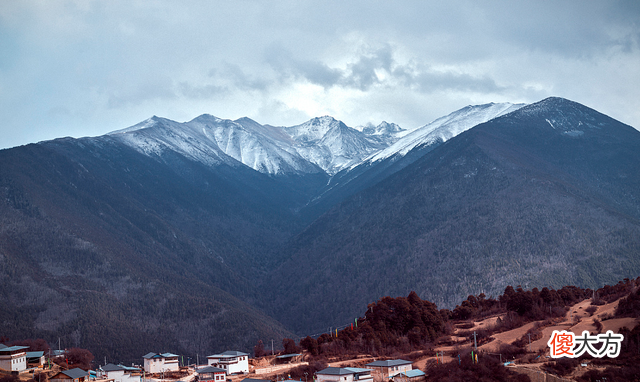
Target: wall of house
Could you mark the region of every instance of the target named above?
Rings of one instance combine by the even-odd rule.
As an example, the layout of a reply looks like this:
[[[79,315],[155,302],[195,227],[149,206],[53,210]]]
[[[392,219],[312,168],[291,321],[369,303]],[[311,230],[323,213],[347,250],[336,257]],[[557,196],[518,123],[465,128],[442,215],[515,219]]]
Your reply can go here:
[[[179,371],[179,364],[177,358],[173,359],[168,359],[160,358],[162,359],[155,358],[150,359],[144,359],[144,368],[145,372],[150,373],[158,373],[170,371]]]
[[[0,357],[0,369],[8,371],[22,371],[27,369],[26,353],[20,353],[18,354],[8,355]]]
[[[221,382],[225,381],[226,377],[225,373],[208,373],[200,375],[199,376],[199,381],[202,382]]]
[[[248,360],[248,356],[239,356],[241,357],[237,357],[237,363],[229,364],[229,368],[227,369],[228,373],[228,374],[243,373],[248,373],[249,371]]]
[[[139,375],[132,375],[129,373],[125,373],[125,371],[123,370],[120,370],[116,371],[111,371],[106,373],[107,375],[107,379],[112,379],[116,382],[140,382],[141,380],[141,376]]]
[[[353,382],[354,380],[354,374],[340,375],[325,375],[317,374],[317,381],[320,382]]]
[[[401,373],[408,371],[412,369],[412,365],[411,364],[407,364],[405,365],[401,365],[389,368],[389,376],[394,376]]]
[[[220,358],[208,358],[208,365],[217,367],[222,368],[226,370],[228,374],[245,373],[249,373],[248,356],[240,356],[236,358],[236,362],[231,362],[227,363],[227,362],[222,363]]]
[[[50,382],[70,382],[75,381],[68,377],[60,377],[58,378],[54,378],[50,379]]]

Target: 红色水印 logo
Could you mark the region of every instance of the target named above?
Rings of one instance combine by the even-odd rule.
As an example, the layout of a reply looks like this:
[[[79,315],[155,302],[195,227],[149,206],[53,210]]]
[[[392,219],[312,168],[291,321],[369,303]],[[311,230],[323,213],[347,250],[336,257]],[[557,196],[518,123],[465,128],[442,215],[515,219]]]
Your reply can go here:
[[[587,331],[583,331],[581,336],[577,336],[572,332],[554,330],[547,344],[550,349],[550,356],[553,358],[559,358],[563,357],[576,358],[584,354],[585,352],[594,357],[600,358],[606,356],[613,358],[619,356],[621,344],[624,338],[623,334],[615,334],[610,330],[604,334],[592,335]]]

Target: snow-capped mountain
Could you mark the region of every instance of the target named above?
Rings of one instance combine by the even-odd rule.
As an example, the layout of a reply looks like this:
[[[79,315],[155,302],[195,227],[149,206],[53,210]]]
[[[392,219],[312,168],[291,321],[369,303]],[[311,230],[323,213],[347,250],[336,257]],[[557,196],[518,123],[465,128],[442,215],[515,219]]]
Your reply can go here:
[[[357,130],[362,132],[369,139],[387,145],[393,143],[409,132],[407,130],[394,123],[382,122],[376,126],[374,124],[370,123],[364,126],[360,126],[356,127]]]
[[[526,104],[498,103],[491,103],[482,105],[468,106],[460,109],[446,116],[437,119],[430,123],[410,132],[389,146],[366,159],[367,162],[376,162],[397,155],[403,156],[416,147],[445,141],[477,125],[488,121],[499,116],[507,114],[524,106]]]
[[[329,116],[317,117],[299,125],[284,127],[264,125],[245,117],[234,121],[204,114],[184,124],[155,116],[134,126],[113,132],[108,135],[149,156],[161,158],[166,152],[174,152],[209,166],[224,164],[235,166],[243,164],[265,174],[308,174],[324,172],[331,176],[344,169],[353,168],[362,163],[373,163],[397,155],[403,156],[416,147],[445,141],[478,124],[518,109],[524,104],[496,103],[476,106],[468,106],[412,131],[408,131],[393,123],[383,122],[376,126],[370,124],[356,128],[347,127],[344,123]]]
[[[128,128],[110,133],[110,136],[147,155],[161,157],[166,151],[173,151],[193,160],[209,165],[214,165],[222,163],[233,165],[244,164],[260,172],[270,174],[313,173],[324,172],[331,175],[355,163],[359,163],[365,157],[387,146],[397,139],[389,133],[402,130],[396,125],[382,124],[374,139],[370,139],[363,133],[347,126],[340,121],[328,116],[316,118],[302,124],[290,127],[278,127],[263,125],[246,117],[233,121],[204,114],[186,123],[181,123],[158,117],[154,117]]]
[[[152,156],[161,156],[166,151],[177,152],[193,160],[209,165],[224,163],[234,165],[242,163],[258,171],[269,174],[292,173],[315,173],[323,170],[299,155],[293,147],[294,142],[279,129],[262,125],[248,118],[243,118],[233,121],[205,114],[185,123],[179,123],[166,119],[154,117],[129,128],[113,132],[108,134],[139,151]]]
[[[366,135],[329,116],[325,116],[312,119],[300,125],[282,128],[296,143],[295,149],[304,158],[320,167],[331,175],[350,165],[361,162],[363,158],[387,146],[390,143],[368,139]]]

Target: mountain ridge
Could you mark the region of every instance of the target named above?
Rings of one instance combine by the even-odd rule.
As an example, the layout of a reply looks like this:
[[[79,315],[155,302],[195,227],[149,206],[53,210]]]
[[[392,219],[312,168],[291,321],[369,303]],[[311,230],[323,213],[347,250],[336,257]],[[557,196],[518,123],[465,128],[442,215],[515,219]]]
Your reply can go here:
[[[296,330],[305,328],[322,329],[322,322],[348,319],[350,306],[366,303],[374,295],[405,295],[411,290],[444,307],[478,290],[495,294],[498,285],[539,285],[558,286],[560,282],[593,285],[636,275],[640,270],[640,225],[636,214],[629,214],[637,209],[639,164],[640,132],[590,109],[587,114],[608,128],[595,129],[577,137],[554,131],[544,118],[526,118],[526,113],[548,103],[543,102],[483,123],[443,143],[385,180],[338,203],[291,241],[289,259],[267,279],[267,283],[291,272],[310,276],[285,282],[270,295],[283,310],[270,312]],[[284,290],[303,290],[315,309],[305,301],[289,299]],[[610,152],[609,141],[616,143],[619,155],[601,163],[600,158]],[[315,310],[316,314],[288,321],[291,311]],[[565,116],[574,104],[561,102],[554,105]],[[337,291],[329,285],[329,280],[351,280]],[[621,184],[607,174],[625,173],[625,183]],[[584,161],[571,162],[570,157],[584,157]],[[341,306],[343,310],[329,309],[330,304]],[[621,193],[632,197],[620,200]]]
[[[152,339],[162,325],[171,331],[162,338],[184,337],[183,351],[196,353],[198,346],[221,352],[231,346],[247,351],[257,341],[326,329],[327,323],[352,317],[351,307],[360,307],[385,295],[405,295],[412,290],[443,307],[473,293],[507,285],[555,285],[572,280],[584,287],[614,281],[639,271],[640,204],[639,133],[635,129],[569,100],[550,98],[483,122],[465,131],[415,146],[410,151],[353,167],[350,161],[365,161],[367,150],[383,150],[412,132],[382,123],[364,133],[330,117],[316,118],[315,134],[297,142],[285,129],[242,118],[232,121],[204,114],[182,124],[155,116],[131,127],[98,137],[60,139],[0,151],[0,295],[26,320],[11,325],[13,332],[29,331],[83,345],[115,331],[110,322],[122,329],[130,317],[135,324],[122,332],[151,346],[164,345]],[[54,311],[43,311],[40,300],[29,296],[36,289],[59,300]],[[194,315],[183,328],[171,316],[180,308]],[[326,148],[306,155],[319,163],[314,163],[299,153],[305,144]],[[116,317],[102,316],[103,307],[113,305]],[[95,331],[91,319],[110,329],[106,332]],[[135,349],[108,350],[124,357]],[[88,319],[78,314],[85,303]],[[394,132],[380,142],[374,136]],[[198,313],[198,303],[208,307]]]

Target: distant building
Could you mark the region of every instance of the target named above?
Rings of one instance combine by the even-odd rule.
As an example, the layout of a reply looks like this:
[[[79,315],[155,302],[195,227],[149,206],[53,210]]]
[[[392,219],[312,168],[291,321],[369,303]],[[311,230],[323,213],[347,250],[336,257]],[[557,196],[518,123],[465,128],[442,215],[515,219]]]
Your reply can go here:
[[[101,368],[103,372],[103,377],[107,379],[112,379],[116,382],[141,382],[140,369],[133,367],[129,367],[121,365],[107,364]]]
[[[412,370],[412,362],[400,359],[391,360],[377,361],[366,364],[367,367],[374,370],[374,374],[379,374],[383,379],[387,379],[394,376],[399,374],[405,372]]]
[[[198,377],[198,382],[205,382],[226,381],[226,370],[224,369],[212,366],[209,366],[196,370]]]
[[[22,371],[26,370],[27,366],[27,355],[26,350],[30,348],[27,346],[11,346],[11,347],[1,344],[0,345],[0,369],[7,371]]]
[[[61,359],[59,358],[64,358],[66,354],[66,350],[50,350],[50,357],[52,358]]]
[[[373,378],[371,374],[372,370],[371,369],[357,368],[343,368],[329,367],[320,371],[316,372],[317,380],[319,382],[357,382],[355,381],[364,382],[373,382]]]
[[[393,378],[394,382],[418,382],[423,381],[427,378],[424,372],[418,369],[414,369],[395,375]]]
[[[88,372],[78,368],[62,371],[50,378],[49,382],[84,382],[88,381],[89,377],[89,373]]]
[[[248,354],[236,351],[226,351],[219,354],[212,355],[207,357],[209,366],[213,366],[225,369],[228,374],[245,373],[249,373]]]
[[[296,354],[288,354],[276,356],[275,361],[276,364],[284,364],[301,362],[302,360],[302,356],[301,352]]]
[[[178,355],[170,353],[164,353],[160,354],[156,353],[149,353],[144,356],[144,368],[145,372],[153,374],[157,373],[173,371],[179,371]]]
[[[45,361],[44,351],[36,351],[32,352],[26,352],[27,364],[28,367],[40,367],[44,365]]]

